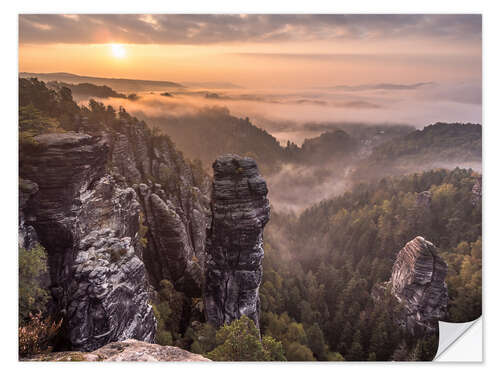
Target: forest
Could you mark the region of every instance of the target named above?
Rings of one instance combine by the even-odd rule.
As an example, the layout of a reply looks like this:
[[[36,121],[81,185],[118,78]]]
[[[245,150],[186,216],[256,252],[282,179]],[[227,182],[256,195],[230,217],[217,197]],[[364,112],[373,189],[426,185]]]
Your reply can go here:
[[[447,283],[449,294],[447,322],[462,322],[476,319],[482,312],[482,207],[475,188],[481,181],[481,175],[472,169],[458,168],[449,169],[437,168],[415,172],[408,165],[434,160],[481,161],[481,125],[437,124],[401,135],[401,129],[395,130],[393,137],[369,148],[369,157],[359,151],[367,148],[360,135],[341,128],[306,141],[301,148],[290,142],[285,148],[270,134],[252,124],[249,119],[233,117],[228,110],[211,108],[197,116],[170,119],[168,126],[160,126],[159,119],[149,122],[153,132],[192,159],[189,163],[197,173],[200,181],[208,176],[210,163],[219,153],[232,152],[254,157],[266,178],[279,170],[283,163],[318,164],[331,159],[334,166],[349,162],[357,168],[354,177],[371,170],[369,183],[363,183],[368,178],[353,178],[349,189],[297,213],[273,208],[271,219],[265,230],[264,245],[263,279],[260,289],[261,316],[259,329],[245,316],[217,330],[203,320],[203,300],[179,292],[169,280],[162,280],[153,307],[158,326],[155,342],[162,345],[174,345],[216,360],[336,361],[349,360],[433,360],[437,346],[437,334],[408,335],[397,323],[401,307],[389,293],[379,302],[372,297],[372,290],[377,284],[389,280],[396,255],[406,243],[416,236],[421,236],[435,244],[448,266]],[[103,130],[119,130],[123,120],[146,127],[145,122],[132,116],[123,108],[116,109],[91,99],[86,107],[75,104],[70,87],[62,86],[56,91],[36,79],[19,79],[19,131],[20,153],[28,152],[36,146],[35,135],[53,132],[80,131],[96,134]],[[57,321],[50,320],[50,297],[43,280],[47,272],[46,255],[42,246],[32,250],[19,249],[19,317],[22,347],[26,354],[57,343]],[[430,204],[422,204],[421,193],[431,196]],[[194,133],[200,142],[192,142]]]

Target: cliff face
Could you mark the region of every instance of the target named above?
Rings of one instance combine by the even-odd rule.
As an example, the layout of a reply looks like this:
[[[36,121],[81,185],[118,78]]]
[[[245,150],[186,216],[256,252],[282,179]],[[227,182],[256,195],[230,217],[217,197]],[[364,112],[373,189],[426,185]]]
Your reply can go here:
[[[259,174],[255,161],[234,155],[225,155],[218,158],[213,164],[214,176],[212,195],[212,220],[207,236],[205,271],[205,288],[204,295],[206,320],[217,327],[245,315],[249,317],[259,326],[259,297],[258,292],[262,277],[263,237],[263,229],[269,219],[270,211],[269,201],[266,197],[268,190],[265,182]]]
[[[75,133],[41,135],[35,138],[37,144],[36,151],[24,154],[21,163],[21,176],[36,183],[39,190],[31,197],[30,202],[24,209],[27,223],[35,229],[41,244],[47,249],[51,282],[51,293],[57,306],[54,310],[62,312],[66,327],[66,337],[71,347],[82,350],[92,350],[108,342],[128,338],[134,338],[151,342],[155,333],[155,321],[151,307],[148,302],[148,286],[144,264],[136,254],[139,210],[135,192],[106,173],[106,161],[108,146],[102,138]]]
[[[62,348],[91,351],[109,343],[131,339],[154,342],[156,323],[151,304],[161,280],[170,280],[177,290],[193,297],[204,297],[206,319],[217,327],[247,314],[258,324],[259,302],[258,292],[262,277],[263,229],[269,218],[270,210],[266,185],[252,159],[229,155],[218,158],[214,164],[214,181],[211,187],[208,177],[186,161],[166,137],[155,135],[142,123],[121,121],[116,127],[93,135],[71,132],[38,135],[28,148],[23,148],[20,158],[20,199],[19,232],[20,246],[30,248],[39,241],[47,250],[50,275],[47,279],[53,302],[51,309],[53,316],[64,319]]]
[[[445,281],[447,270],[447,265],[438,255],[434,245],[422,237],[417,237],[406,244],[404,248],[399,252],[392,271],[392,275],[389,284],[392,293],[399,302],[403,304],[406,317],[400,322],[411,331],[417,327],[433,331],[437,329],[437,321],[444,318],[447,310],[448,296],[447,287]]]
[[[53,310],[64,315],[66,344],[73,349],[91,351],[110,342],[132,338],[153,343],[156,324],[150,303],[152,288],[163,279],[170,279],[178,290],[195,295],[201,294],[203,257],[208,213],[207,180],[197,185],[191,168],[165,138],[153,137],[148,128],[124,123],[118,132],[107,132],[97,136],[72,132],[42,135],[35,137],[36,144],[20,155],[20,220],[19,231],[20,245],[28,248],[38,241],[44,246],[48,253]]]
[[[202,282],[202,271],[205,249],[205,240],[207,223],[210,213],[209,194],[210,186],[209,179],[205,177],[196,179],[193,170],[184,160],[181,154],[175,150],[167,138],[153,135],[146,126],[124,124],[119,132],[108,135],[108,142],[112,147],[110,158],[113,172],[121,176],[137,192],[144,216],[143,225],[148,228],[146,235],[147,245],[144,249],[142,258],[147,267],[151,283],[156,287],[162,279],[171,280],[177,289],[191,296],[201,296]]]
[[[18,237],[19,247],[27,249],[31,249],[38,241],[38,237],[35,229],[30,225],[26,223],[27,218],[25,216],[24,212],[29,203],[32,196],[37,193],[39,189],[37,184],[32,182],[33,181],[25,180],[20,178],[19,183],[19,216]]]

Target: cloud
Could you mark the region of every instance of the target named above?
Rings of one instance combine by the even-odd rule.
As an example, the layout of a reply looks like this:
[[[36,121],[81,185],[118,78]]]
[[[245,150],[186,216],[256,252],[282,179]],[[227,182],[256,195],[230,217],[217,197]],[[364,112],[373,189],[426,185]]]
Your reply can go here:
[[[380,105],[360,100],[356,100],[358,101],[351,101],[339,103],[336,103],[335,106],[345,108],[354,108],[361,109],[368,108],[372,109],[377,108],[383,108]]]
[[[352,86],[346,85],[340,85],[327,88],[331,90],[352,91],[378,90],[414,90],[426,86],[434,85],[434,82],[417,82],[419,83],[409,84],[382,83],[376,84],[369,84]]]
[[[208,100],[225,102],[226,101],[242,101],[266,103],[273,104],[296,105],[304,105],[331,106],[340,108],[369,109],[382,108],[381,105],[364,100],[354,100],[332,101],[316,99],[312,99],[301,96],[307,94],[301,94],[299,98],[293,99],[298,93],[287,93],[263,95],[247,94],[236,94],[230,95],[223,93],[219,93],[207,91],[180,91],[173,94],[177,96],[197,96]]]
[[[406,15],[402,14],[384,15],[261,15],[257,14],[245,15],[224,14],[210,15],[178,15],[166,14],[141,15],[125,14],[103,15],[94,14],[62,15],[25,14],[19,16],[19,39],[21,44],[83,43],[107,43],[114,42],[144,44],[205,44],[229,42],[271,42],[291,40],[310,40],[357,39],[374,40],[378,38],[389,37],[429,36],[433,38],[463,40],[480,40],[482,28],[481,15]]]

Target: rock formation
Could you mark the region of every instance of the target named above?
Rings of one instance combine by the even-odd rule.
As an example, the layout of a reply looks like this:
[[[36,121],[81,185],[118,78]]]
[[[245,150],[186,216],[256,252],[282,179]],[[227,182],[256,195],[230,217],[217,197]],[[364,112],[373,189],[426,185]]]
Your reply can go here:
[[[478,176],[480,177],[477,177],[475,182],[472,188],[472,203],[475,207],[480,205],[482,201],[482,176]]]
[[[31,358],[25,358],[20,360],[29,361],[115,361],[119,362],[130,361],[159,361],[168,362],[166,361],[184,362],[211,361],[200,355],[191,353],[180,348],[169,346],[164,346],[138,341],[133,339],[129,339],[124,341],[111,343],[104,346],[92,352],[59,352],[37,355]]]
[[[138,241],[139,213],[140,207],[134,191],[104,172],[108,148],[102,138],[70,132],[62,134],[47,134],[36,137],[36,152],[24,154],[21,165],[21,175],[37,184],[38,190],[24,210],[28,218],[26,222],[35,229],[41,244],[47,249],[51,282],[51,292],[57,306],[54,310],[61,312],[64,318],[67,339],[71,347],[82,350],[93,350],[109,342],[130,338],[153,342],[155,332],[155,321],[152,309],[148,302],[148,285],[144,265],[135,252]]]
[[[20,159],[19,245],[29,249],[38,242],[47,250],[50,276],[46,277],[52,297],[50,312],[55,319],[63,318],[63,326],[56,350],[92,351],[109,343],[133,339],[150,342],[155,340],[156,323],[151,304],[162,280],[170,280],[177,291],[191,297],[204,297],[206,319],[217,327],[245,315],[259,323],[259,287],[262,279],[263,229],[269,218],[270,209],[266,185],[252,159],[229,155],[218,158],[214,164],[214,185],[199,167],[184,160],[168,137],[153,133],[144,123],[122,116],[112,128],[89,127],[90,134],[79,132],[48,133],[36,136],[22,148]],[[194,312],[184,311],[183,318],[187,323]],[[212,203],[208,197],[212,189]]]
[[[447,310],[448,296],[447,287],[445,281],[447,270],[447,265],[437,254],[435,246],[430,242],[419,236],[407,243],[398,254],[393,268],[389,286],[393,295],[405,308],[405,316],[400,323],[413,333],[416,327],[433,331],[437,329],[437,321],[444,318]]]
[[[32,196],[36,194],[39,189],[37,184],[29,180],[19,178],[19,211],[18,234],[18,240],[20,248],[30,249],[39,242],[38,237],[36,231],[32,226],[27,224],[24,212]]]
[[[144,214],[144,224],[148,229],[146,234],[147,244],[143,252],[143,260],[148,270],[150,281],[154,286],[158,286],[159,282],[164,279],[172,281],[178,290],[192,296],[200,296],[202,287],[202,270],[204,258],[206,229],[210,210],[208,197],[210,188],[209,179],[205,177],[202,181],[197,182],[190,166],[175,149],[167,137],[153,135],[145,125],[124,123],[119,132],[108,135],[108,143],[112,145],[111,156],[111,164],[115,173],[123,177],[127,183],[135,188]]]
[[[431,206],[432,197],[432,193],[429,191],[423,191],[421,192],[416,194],[416,203],[419,208],[423,210],[429,210]]]
[[[207,236],[205,268],[205,284],[204,297],[206,320],[217,327],[246,315],[259,325],[259,287],[262,279],[263,229],[269,219],[270,211],[269,201],[266,197],[268,190],[265,182],[259,173],[254,160],[233,155],[225,155],[218,158],[213,164],[214,178],[212,193],[212,220]]]
[[[172,281],[176,288],[190,295],[201,296],[206,229],[209,214],[208,179],[204,174],[198,182],[191,167],[174,148],[167,137],[156,136],[142,123],[129,123],[124,121],[118,129],[104,131],[93,135],[73,132],[45,134],[35,137],[32,146],[24,149],[20,156],[20,193],[19,234],[20,246],[29,248],[39,241],[47,250],[53,301],[52,312],[64,316],[64,347],[78,350],[91,351],[108,343],[131,338],[150,342],[154,340],[156,323],[150,302],[154,297],[153,289],[164,279]]]

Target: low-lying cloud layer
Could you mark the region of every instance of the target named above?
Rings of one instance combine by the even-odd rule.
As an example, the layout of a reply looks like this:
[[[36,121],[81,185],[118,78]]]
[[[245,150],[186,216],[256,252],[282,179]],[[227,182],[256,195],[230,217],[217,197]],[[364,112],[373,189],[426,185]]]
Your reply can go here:
[[[385,93],[379,97],[373,96],[372,100],[386,102],[385,107],[377,108],[344,109],[331,105],[303,104],[291,103],[307,97],[320,95],[326,101],[334,102],[338,94],[310,92],[261,92],[252,94],[238,90],[222,93],[217,100],[208,98],[198,92],[187,94],[180,91],[172,92],[171,96],[164,96],[159,93],[140,93],[140,99],[133,101],[121,98],[110,98],[102,101],[115,107],[124,106],[129,113],[145,120],[151,125],[161,127],[162,122],[182,123],[183,119],[194,116],[216,116],[219,111],[227,111],[239,117],[249,117],[253,124],[267,131],[284,144],[289,140],[301,145],[305,138],[316,137],[323,133],[337,129],[344,129],[359,140],[363,146],[354,154],[337,162],[331,160],[327,163],[316,162],[307,164],[289,162],[282,164],[280,169],[266,176],[269,186],[269,194],[275,210],[299,212],[311,205],[347,191],[356,181],[352,175],[358,164],[367,157],[375,142],[409,132],[411,128],[405,125],[417,123],[400,121],[408,114],[407,106],[418,106],[422,117],[420,127],[439,121],[443,117],[433,116],[433,107],[439,114],[439,107],[446,107],[449,114],[451,108],[460,122],[466,122],[462,111],[467,105],[453,101],[453,97],[439,102],[437,98],[448,90],[457,91],[435,85],[425,85],[418,89],[410,89],[411,94],[421,90],[428,90],[423,97],[413,95],[406,99],[407,103],[395,100],[392,94]],[[459,165],[481,171],[479,163],[460,164],[444,160],[438,160],[426,165],[405,165],[408,171],[416,171],[428,168],[445,167],[453,168]],[[247,100],[223,99],[225,95],[233,97],[248,95],[258,97],[257,101]],[[443,121],[451,122],[455,121],[451,115]],[[370,124],[374,131],[370,131],[365,127]],[[402,91],[397,90],[395,95],[400,96]],[[434,91],[437,87],[442,91]],[[399,104],[402,108],[397,110]]]
[[[383,83],[375,85],[362,85],[365,90],[352,90],[328,89],[300,91],[286,90],[265,90],[255,91],[242,89],[214,90],[201,91],[197,90],[169,91],[172,96],[163,96],[158,93],[139,93],[140,99],[136,101],[115,98],[105,100],[106,104],[125,107],[129,112],[142,118],[175,116],[192,114],[205,107],[225,107],[234,115],[242,118],[249,117],[254,124],[266,130],[284,144],[289,140],[301,145],[304,139],[317,136],[329,128],[328,124],[356,122],[371,123],[406,124],[421,128],[434,122],[466,122],[481,123],[481,87],[471,83],[461,83],[456,85],[435,83],[429,84],[418,83],[414,84]]]

